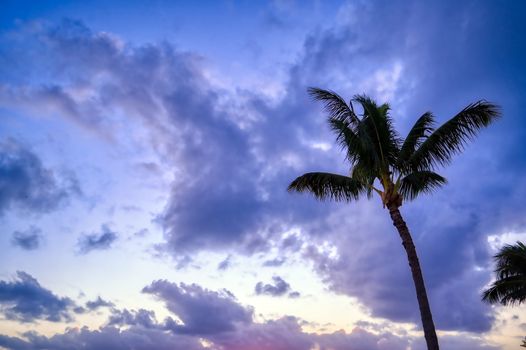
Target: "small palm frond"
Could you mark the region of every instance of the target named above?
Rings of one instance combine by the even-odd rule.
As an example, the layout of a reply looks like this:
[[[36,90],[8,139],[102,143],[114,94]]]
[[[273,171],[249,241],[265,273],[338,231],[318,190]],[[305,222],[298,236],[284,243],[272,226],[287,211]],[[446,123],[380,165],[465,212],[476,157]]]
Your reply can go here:
[[[358,162],[353,166],[351,174],[351,178],[363,184],[366,184],[366,194],[369,199],[372,197],[375,179],[376,179],[378,174],[370,167],[366,165],[362,162]]]
[[[456,115],[433,132],[420,146],[413,154],[410,159],[411,167],[418,170],[428,170],[440,165],[447,165],[450,161],[453,155],[462,151],[467,142],[473,138],[480,129],[489,125],[495,120],[500,117],[500,111],[497,106],[483,100],[469,105]]]
[[[308,93],[316,100],[324,102],[326,111],[328,112],[330,118],[340,120],[346,122],[351,126],[355,127],[360,122],[353,110],[352,105],[348,105],[343,98],[334,92],[314,87],[308,88]]]
[[[501,279],[510,275],[523,274],[526,276],[526,246],[522,242],[518,242],[514,245],[505,245],[494,258],[497,262],[496,271]]]
[[[377,153],[377,157],[381,160],[382,170],[387,171],[388,168],[395,163],[398,156],[400,139],[393,126],[392,120],[389,114],[390,106],[386,104],[379,106],[372,100],[368,97],[363,95],[356,95],[353,100],[360,103],[364,111],[364,116],[361,123],[364,126],[369,139],[373,140]]]
[[[375,147],[368,133],[364,129],[362,122],[355,113],[351,103],[348,105],[343,98],[334,92],[312,87],[308,89],[309,94],[317,100],[324,102],[326,111],[328,112],[328,120],[331,128],[337,135],[337,141],[346,152],[346,156],[352,166],[361,161],[368,164],[372,167],[378,168],[379,161],[377,157]]]
[[[349,177],[341,175],[321,172],[314,172],[312,173],[307,173],[295,179],[288,187],[288,191],[309,192],[313,194],[317,199],[321,200],[330,199],[338,201],[346,201],[357,200],[362,193],[364,193],[365,189],[364,185],[360,182]]]
[[[489,303],[500,303],[504,305],[512,305],[516,303],[520,304],[526,300],[526,247],[522,242],[518,242],[514,245],[506,245],[495,255],[497,280],[492,284],[490,288],[484,291],[482,299]]]
[[[355,164],[359,159],[369,153],[363,148],[366,146],[357,134],[352,130],[347,122],[339,119],[330,117],[329,122],[331,128],[337,135],[337,141],[346,152],[347,154],[347,158],[351,165]]]
[[[399,167],[404,167],[405,164],[413,154],[415,150],[419,147],[424,140],[425,140],[429,133],[433,131],[434,117],[431,112],[426,112],[417,120],[409,132],[402,144],[398,160]]]
[[[499,303],[503,305],[514,305],[523,303],[526,299],[526,276],[512,276],[495,281],[490,288],[483,292],[482,300],[491,304]]]
[[[417,171],[408,175],[401,179],[399,192],[405,200],[412,200],[416,198],[419,194],[424,193],[431,193],[434,189],[438,188],[447,183],[446,179],[438,174],[431,171]]]

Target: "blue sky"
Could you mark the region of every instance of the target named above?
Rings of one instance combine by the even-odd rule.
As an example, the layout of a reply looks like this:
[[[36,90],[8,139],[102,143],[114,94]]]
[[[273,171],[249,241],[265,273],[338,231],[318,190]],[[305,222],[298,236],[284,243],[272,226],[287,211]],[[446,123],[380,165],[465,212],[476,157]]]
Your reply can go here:
[[[479,135],[448,167],[440,170],[450,183],[435,194],[404,204],[401,209],[417,244],[442,349],[516,349],[526,329],[523,307],[492,307],[480,302],[480,291],[493,279],[492,255],[503,245],[526,237],[526,195],[524,146],[526,129],[520,102],[526,98],[525,31],[522,21],[523,4],[497,1],[433,2],[408,1],[130,2],[2,2],[0,16],[0,214],[4,234],[0,235],[0,346],[9,349],[273,349],[423,349],[418,309],[406,258],[397,235],[378,198],[351,203],[320,203],[309,197],[286,193],[287,186],[295,177],[309,171],[348,172],[345,160],[326,123],[322,108],[306,95],[309,85],[334,90],[347,99],[362,92],[391,105],[396,128],[404,135],[418,116],[431,109],[441,123],[471,103],[484,98],[501,106],[503,118]]]

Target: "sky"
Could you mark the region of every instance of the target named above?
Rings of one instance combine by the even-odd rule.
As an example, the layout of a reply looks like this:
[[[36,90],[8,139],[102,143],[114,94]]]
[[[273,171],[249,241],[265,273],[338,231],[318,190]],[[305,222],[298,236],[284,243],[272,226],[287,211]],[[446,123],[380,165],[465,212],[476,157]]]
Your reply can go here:
[[[328,126],[322,106],[307,95],[308,86],[334,90],[346,99],[365,93],[381,103],[389,101],[395,126],[403,136],[422,113],[430,111],[443,123],[470,103],[484,99],[500,106],[503,118],[482,132],[441,172],[449,183],[435,193],[403,204],[401,210],[416,244],[442,349],[517,349],[526,333],[525,307],[490,306],[481,302],[481,292],[494,278],[492,257],[502,245],[526,240],[526,156],[526,123],[520,103],[526,100],[526,28],[523,24],[524,3],[505,1],[199,1],[0,1],[0,349],[340,350],[419,350],[425,348],[410,270],[398,236],[378,197],[350,203],[318,202],[309,196],[287,193],[287,186],[296,176],[312,171],[349,172],[344,156]]]

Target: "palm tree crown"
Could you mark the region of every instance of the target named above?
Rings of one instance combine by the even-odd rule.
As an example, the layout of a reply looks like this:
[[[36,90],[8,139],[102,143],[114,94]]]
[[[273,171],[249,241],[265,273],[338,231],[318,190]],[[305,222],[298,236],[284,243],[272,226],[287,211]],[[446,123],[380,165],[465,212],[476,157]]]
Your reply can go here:
[[[469,105],[448,121],[436,129],[434,117],[430,112],[424,113],[416,122],[405,139],[401,138],[394,128],[388,104],[379,105],[365,95],[357,95],[347,104],[337,93],[317,88],[310,88],[309,93],[317,100],[324,102],[330,126],[337,136],[337,140],[342,147],[350,164],[349,176],[319,172],[307,173],[295,179],[288,187],[289,191],[310,192],[319,200],[328,199],[352,201],[365,194],[369,197],[375,192],[380,196],[384,207],[388,208],[393,224],[398,232],[407,255],[416,291],[426,343],[429,350],[439,350],[439,345],[428,299],[422,272],[414,243],[408,228],[399,210],[403,200],[412,200],[422,193],[430,192],[446,183],[446,179],[435,172],[436,168],[449,163],[453,155],[460,152],[468,141],[481,129],[487,126],[500,116],[498,107],[484,100]],[[361,105],[363,112],[360,116],[354,111],[353,102]]]
[[[318,199],[355,200],[364,194],[370,197],[374,191],[381,196],[384,206],[390,203],[402,204],[402,200],[412,200],[422,193],[430,192],[446,183],[446,179],[435,172],[436,168],[449,163],[453,155],[462,151],[467,141],[474,137],[479,129],[487,126],[500,115],[497,106],[483,100],[470,104],[440,127],[435,128],[435,119],[431,112],[424,113],[416,122],[405,139],[401,138],[394,128],[388,104],[379,105],[365,95],[356,95],[348,104],[335,92],[310,87],[309,92],[316,100],[323,101],[329,115],[328,119],[331,129],[337,134],[337,140],[344,150],[351,167],[350,176],[319,172],[303,174],[290,184],[289,191],[310,192]],[[364,111],[360,117],[354,110],[353,102],[359,103]],[[377,179],[383,188],[379,189],[374,185]]]
[[[494,258],[496,262],[496,270],[497,280],[488,289],[483,292],[483,300],[489,303],[499,303],[505,305],[509,305],[520,304],[526,301],[526,247],[522,242],[518,242],[514,245],[505,245]]]

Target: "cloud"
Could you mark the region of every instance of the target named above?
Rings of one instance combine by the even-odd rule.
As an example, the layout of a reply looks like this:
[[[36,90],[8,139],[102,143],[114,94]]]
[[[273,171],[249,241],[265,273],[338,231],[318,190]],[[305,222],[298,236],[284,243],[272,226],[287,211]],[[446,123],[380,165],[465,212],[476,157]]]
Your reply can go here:
[[[217,269],[220,270],[225,270],[229,268],[231,266],[232,262],[232,256],[230,253],[224,260],[219,263]]]
[[[294,298],[292,299],[299,298],[301,295],[302,294],[296,291],[291,291],[293,292],[290,292],[288,296],[290,297],[288,298]]]
[[[198,337],[177,334],[157,328],[150,328],[139,326],[133,326],[123,329],[111,326],[104,326],[97,330],[91,330],[86,327],[79,329],[70,329],[63,333],[48,337],[42,336],[35,333],[24,333],[25,340],[20,338],[0,335],[0,346],[10,350],[56,349],[61,350],[82,348],[84,349],[131,350],[153,349],[218,350],[224,349],[235,350],[255,349],[268,350],[295,350],[318,349],[345,350],[351,349],[370,350],[419,350],[424,348],[424,343],[413,342],[407,337],[384,332],[377,334],[356,327],[350,334],[342,331],[326,334],[316,334],[303,332],[297,319],[290,317],[287,317],[273,321],[268,321],[263,324],[254,324],[234,332],[223,333],[206,339],[208,343],[207,347],[203,346]],[[482,343],[480,339],[462,336],[445,336],[443,349],[447,350],[468,349],[496,350],[499,348]]]
[[[30,226],[27,231],[14,231],[11,242],[15,246],[17,246],[25,250],[35,250],[39,248],[42,243],[43,238],[41,229],[34,226]]]
[[[47,106],[65,117],[94,130],[111,130],[111,122],[99,117],[118,110],[150,131],[153,146],[176,175],[165,209],[158,219],[164,230],[163,250],[175,256],[187,256],[201,250],[232,251],[248,254],[267,250],[292,228],[301,231],[304,245],[284,243],[283,251],[299,251],[333,290],[356,298],[376,316],[420,324],[413,287],[404,252],[387,215],[378,202],[363,201],[349,206],[327,203],[285,193],[286,185],[295,177],[307,171],[347,172],[320,109],[304,92],[311,85],[333,89],[347,98],[362,91],[382,101],[390,98],[396,127],[406,132],[415,118],[430,108],[443,120],[480,97],[502,104],[505,118],[497,125],[486,131],[444,173],[451,182],[440,193],[401,207],[420,254],[420,258],[438,328],[482,332],[489,330],[493,319],[491,309],[479,302],[478,292],[491,277],[487,235],[526,228],[525,186],[520,180],[526,167],[520,146],[526,137],[520,102],[526,99],[522,70],[523,48],[509,40],[509,33],[525,34],[520,17],[524,5],[461,4],[445,1],[428,6],[414,0],[394,4],[387,1],[373,4],[359,3],[346,7],[347,14],[336,27],[312,32],[304,43],[303,52],[290,68],[278,98],[271,100],[256,91],[225,91],[209,82],[196,55],[181,52],[169,44],[126,45],[107,34],[94,32],[80,22],[66,21],[57,26],[43,25],[22,37],[22,41],[38,41],[37,61],[23,49],[15,69],[36,69],[48,66],[56,86],[29,86],[19,78],[30,74],[14,74],[0,93],[9,104]],[[335,248],[331,252],[318,249],[325,241]],[[88,94],[74,94],[79,81]],[[382,27],[369,19],[382,18]]]
[[[214,292],[195,285],[179,285],[165,281],[155,281],[143,291],[154,294],[164,302],[169,311],[174,312],[184,324],[178,324],[170,317],[159,323],[153,311],[144,309],[134,310],[112,309],[107,323],[97,329],[82,328],[68,328],[65,332],[46,337],[35,332],[26,332],[20,337],[0,335],[0,346],[10,350],[55,349],[94,349],[123,350],[139,349],[234,350],[254,349],[269,350],[295,350],[320,349],[345,350],[349,349],[372,350],[383,350],[422,349],[424,344],[420,337],[413,337],[404,332],[393,332],[380,325],[372,325],[364,322],[350,332],[340,331],[321,334],[304,332],[302,326],[305,322],[295,317],[285,316],[275,320],[268,320],[261,323],[254,322],[252,310],[239,304],[228,291]],[[488,350],[498,349],[484,343],[480,338],[463,335],[454,336],[444,335],[443,348],[449,350],[474,348]],[[211,321],[207,321],[202,311],[206,310]],[[207,345],[203,345],[203,339]]]
[[[255,287],[255,293],[258,295],[267,295],[275,297],[283,296],[288,293],[289,297],[296,298],[300,296],[299,292],[291,291],[290,284],[278,276],[272,276],[273,284],[265,284],[262,282],[258,282]]]
[[[191,264],[195,261],[193,259],[191,256],[187,255],[183,255],[181,256],[172,258],[174,259],[176,263],[175,268],[178,270],[187,268]]]
[[[92,301],[90,301],[86,302],[86,308],[89,310],[95,310],[102,307],[112,307],[115,305],[111,302],[107,301],[103,299],[99,296],[98,298]]]
[[[4,215],[7,210],[14,208],[33,213],[47,213],[57,209],[66,202],[70,197],[82,193],[74,177],[64,175],[60,177],[53,171],[45,167],[37,155],[13,139],[9,139],[0,142],[0,215]]]
[[[202,250],[223,250],[235,247],[248,254],[268,249],[270,238],[287,229],[283,223],[298,217],[308,221],[317,205],[309,203],[291,206],[292,200],[284,189],[294,175],[288,160],[299,156],[293,152],[301,150],[299,137],[308,137],[319,130],[320,121],[313,122],[302,120],[302,114],[312,114],[304,103],[308,100],[303,87],[294,105],[279,106],[283,111],[271,108],[261,96],[246,91],[230,92],[213,85],[206,77],[198,56],[178,50],[168,43],[135,46],[123,43],[106,33],[94,32],[79,21],[66,20],[56,25],[41,23],[32,30],[3,40],[3,47],[31,47],[33,50],[7,51],[5,55],[17,55],[12,59],[27,77],[46,68],[55,84],[49,86],[35,85],[11,76],[0,91],[0,101],[14,109],[32,109],[32,114],[51,112],[106,137],[118,137],[119,130],[109,117],[119,111],[148,134],[149,144],[176,176],[168,202],[159,219],[165,233],[164,250],[176,256]],[[281,125],[276,133],[276,123]]]
[[[15,280],[11,282],[7,281],[0,281],[0,309],[7,319],[16,320],[23,322],[33,322],[37,320],[45,320],[53,322],[72,321],[70,309],[74,307],[74,302],[70,299],[66,297],[60,297],[54,294],[49,290],[42,287],[35,278],[25,272],[19,271]]]
[[[80,253],[86,254],[94,250],[105,250],[109,249],[114,242],[118,238],[117,234],[110,229],[106,223],[101,226],[101,232],[97,233],[85,234],[79,238],[78,243]]]
[[[225,290],[218,292],[211,291],[194,284],[188,285],[182,283],[179,285],[163,280],[158,280],[143,289],[143,292],[154,295],[164,302],[167,308],[181,319],[184,324],[177,324],[173,322],[170,327],[176,333],[200,335],[207,335],[235,330],[237,324],[244,324],[252,322],[253,313],[252,309],[244,307],[237,303],[234,297],[229,291]]]
[[[86,327],[79,329],[69,329],[64,333],[48,337],[29,332],[25,334],[26,340],[14,337],[0,335],[0,346],[10,350],[56,349],[56,350],[79,349],[136,350],[148,350],[152,349],[167,350],[204,350],[205,348],[200,344],[199,339],[187,337],[156,329],[151,329],[140,327],[133,327],[123,330],[110,326],[106,326],[96,330],[91,330]]]
[[[277,267],[281,266],[286,262],[286,258],[275,258],[273,259],[267,260],[263,262],[263,266],[266,267]]]
[[[159,325],[156,319],[155,314],[153,311],[142,309],[137,310],[139,311],[132,311],[124,309],[125,310],[114,310],[110,316],[108,323],[108,325],[113,326],[139,326],[148,329],[152,329],[156,328],[161,329],[165,329],[166,327]]]

